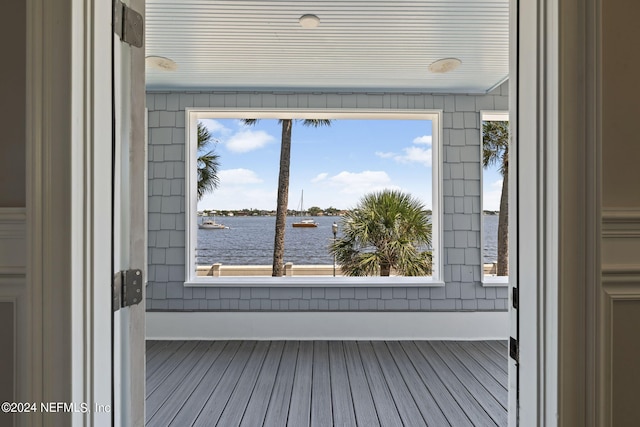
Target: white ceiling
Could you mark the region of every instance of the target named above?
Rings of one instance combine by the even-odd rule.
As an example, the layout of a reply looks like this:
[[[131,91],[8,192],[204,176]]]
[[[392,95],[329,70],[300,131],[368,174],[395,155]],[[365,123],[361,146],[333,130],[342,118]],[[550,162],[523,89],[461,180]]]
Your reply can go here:
[[[233,90],[378,92],[383,91],[418,92],[483,93],[504,81],[508,75],[508,0],[417,0],[409,1],[375,0],[343,1],[231,0],[147,0],[146,25],[146,56],[165,56],[177,62],[176,71],[160,71],[147,68],[147,89],[152,90]],[[428,71],[429,65],[440,58],[459,58],[463,64],[451,73],[439,74]],[[312,29],[302,28],[298,21],[303,14],[316,14],[320,19],[320,26]]]

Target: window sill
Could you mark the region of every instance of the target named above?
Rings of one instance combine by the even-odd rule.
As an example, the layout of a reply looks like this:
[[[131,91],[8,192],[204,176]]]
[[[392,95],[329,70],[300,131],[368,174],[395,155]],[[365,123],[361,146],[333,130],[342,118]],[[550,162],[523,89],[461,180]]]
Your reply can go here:
[[[482,280],[482,287],[509,287],[509,276],[484,276]]]
[[[341,288],[348,287],[387,287],[391,286],[412,287],[444,287],[444,282],[431,280],[430,278],[418,277],[351,277],[347,278],[341,277],[337,278],[315,277],[223,277],[219,278],[193,279],[184,282],[184,287],[319,287],[330,288],[337,287]]]

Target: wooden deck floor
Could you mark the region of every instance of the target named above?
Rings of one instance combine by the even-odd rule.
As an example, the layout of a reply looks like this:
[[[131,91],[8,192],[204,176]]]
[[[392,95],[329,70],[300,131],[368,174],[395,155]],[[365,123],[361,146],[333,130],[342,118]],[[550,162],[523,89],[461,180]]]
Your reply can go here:
[[[147,426],[271,426],[275,427],[376,426],[507,426],[507,345],[502,341],[453,342],[431,341],[147,341],[146,408]]]

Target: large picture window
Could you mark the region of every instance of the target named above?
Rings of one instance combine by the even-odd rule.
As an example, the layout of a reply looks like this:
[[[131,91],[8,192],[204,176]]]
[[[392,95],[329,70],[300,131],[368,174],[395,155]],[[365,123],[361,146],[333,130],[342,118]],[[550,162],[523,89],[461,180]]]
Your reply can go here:
[[[187,188],[186,207],[187,285],[218,284],[336,284],[341,286],[358,283],[377,284],[422,284],[439,283],[441,271],[440,166],[440,113],[367,112],[215,111],[187,110]],[[395,226],[395,236],[387,230],[377,230],[389,244],[375,240],[369,228],[366,234],[368,241],[363,243],[358,227],[372,227],[359,221],[372,216],[354,214],[367,209],[375,210],[383,203],[405,203],[417,209],[428,226],[421,229],[418,217],[407,216],[418,226]],[[284,251],[280,262],[274,262],[278,194],[281,184],[281,138],[287,131],[290,137],[288,200],[284,225]],[[408,240],[414,241],[415,256],[402,252],[404,257],[401,261],[385,263],[392,255],[376,253],[383,246],[397,245]],[[279,277],[273,277],[275,265],[282,265]],[[201,186],[203,179],[211,181],[204,191]],[[204,175],[197,170],[208,166],[210,170]],[[420,232],[426,232],[428,239],[419,240]],[[358,258],[352,258],[354,250],[359,251]],[[373,268],[359,268],[367,263]]]

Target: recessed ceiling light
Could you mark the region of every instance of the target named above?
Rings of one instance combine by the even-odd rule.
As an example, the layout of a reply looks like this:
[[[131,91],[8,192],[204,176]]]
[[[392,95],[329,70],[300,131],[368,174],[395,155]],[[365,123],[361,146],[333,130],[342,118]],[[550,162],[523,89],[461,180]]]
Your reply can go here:
[[[319,26],[320,22],[320,21],[319,17],[313,14],[304,14],[306,15],[302,15],[299,19],[299,24],[304,28],[315,28]]]
[[[162,71],[175,71],[178,67],[177,63],[169,58],[158,56],[147,56],[146,59],[146,67]]]
[[[459,67],[462,63],[460,59],[454,58],[446,58],[435,61],[429,66],[429,71],[436,73],[446,73],[454,70]]]

